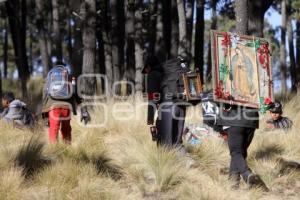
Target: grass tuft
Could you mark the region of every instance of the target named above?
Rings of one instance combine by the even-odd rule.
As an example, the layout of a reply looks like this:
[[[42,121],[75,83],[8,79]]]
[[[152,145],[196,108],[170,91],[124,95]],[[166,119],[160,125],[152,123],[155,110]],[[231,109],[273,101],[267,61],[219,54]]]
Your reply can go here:
[[[262,147],[263,148],[258,149],[254,152],[253,153],[253,157],[256,159],[270,159],[275,157],[276,156],[280,155],[284,152],[284,148],[281,146],[277,144],[270,144],[270,145]]]
[[[37,138],[31,137],[30,141],[26,144],[21,147],[17,153],[15,158],[14,161],[15,164],[23,169],[23,173],[25,176],[27,178],[33,175],[39,170],[46,166],[47,165],[51,164],[51,160],[47,159],[43,154],[43,150],[44,144],[40,142]]]

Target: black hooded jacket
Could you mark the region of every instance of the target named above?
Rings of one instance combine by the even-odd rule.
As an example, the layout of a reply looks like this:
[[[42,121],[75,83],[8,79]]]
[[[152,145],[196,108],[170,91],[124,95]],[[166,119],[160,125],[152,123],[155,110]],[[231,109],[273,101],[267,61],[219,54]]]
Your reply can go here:
[[[176,59],[171,59],[166,61],[162,66],[163,74],[162,78],[161,87],[162,100],[165,101],[174,101],[181,99],[183,95],[184,90],[184,86],[183,81],[181,77],[183,73],[186,73],[190,71],[187,67],[182,67],[182,60],[179,58],[174,58]]]
[[[212,127],[217,131],[221,131],[223,126],[234,126],[252,128],[259,128],[259,117],[258,110],[253,108],[246,107],[226,104],[214,101],[214,97],[213,91],[202,92],[202,100],[203,122]]]
[[[255,129],[259,128],[259,114],[257,109],[241,106],[224,104],[220,104],[220,111],[219,116],[217,120],[217,125],[224,126],[235,126],[240,127],[255,128]]]

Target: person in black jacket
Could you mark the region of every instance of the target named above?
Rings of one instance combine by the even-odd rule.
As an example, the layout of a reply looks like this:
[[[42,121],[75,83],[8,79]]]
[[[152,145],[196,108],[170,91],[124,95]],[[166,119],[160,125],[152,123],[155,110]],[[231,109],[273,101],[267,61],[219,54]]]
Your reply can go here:
[[[231,105],[225,104],[220,104],[220,115],[217,121],[217,125],[221,126],[225,129],[228,134],[228,145],[231,157],[229,173],[230,178],[235,182],[235,188],[239,187],[240,177],[251,187],[261,187],[263,190],[268,191],[267,187],[259,175],[253,173],[247,164],[246,157],[247,159],[247,150],[251,143],[254,136],[255,129],[259,128],[259,117],[258,110],[256,109],[240,106]]]
[[[161,100],[159,108],[157,124],[158,130],[158,144],[161,145],[178,148],[181,153],[186,154],[185,149],[182,144],[182,137],[185,119],[186,111],[186,103],[184,100],[184,90],[183,81],[181,77],[182,73],[186,73],[190,71],[186,66],[185,61],[179,58],[175,58],[166,61],[162,66],[163,72],[160,90],[161,92]]]
[[[283,111],[282,108],[282,104],[279,102],[272,102],[268,109],[270,113],[271,117],[271,118],[267,120],[267,130],[281,129],[286,131],[291,129],[293,125],[293,122],[287,117],[283,117],[282,115]]]
[[[153,141],[156,141],[157,137],[157,129],[154,117],[160,101],[160,84],[162,76],[162,71],[158,58],[155,56],[149,56],[146,61],[142,73],[147,75],[146,84],[147,88],[148,102],[147,119],[147,123],[150,127],[150,133],[151,131]]]

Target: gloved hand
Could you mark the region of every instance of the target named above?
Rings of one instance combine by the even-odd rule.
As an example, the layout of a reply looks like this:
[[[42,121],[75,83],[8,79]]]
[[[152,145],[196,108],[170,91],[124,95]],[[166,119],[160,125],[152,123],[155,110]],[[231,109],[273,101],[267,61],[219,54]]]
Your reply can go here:
[[[91,118],[89,112],[88,112],[86,107],[82,107],[81,110],[81,114],[80,121],[82,122],[83,121],[85,125],[90,121],[91,121]]]
[[[152,137],[152,141],[157,141],[157,127],[155,126],[151,126],[150,128],[150,132]]]

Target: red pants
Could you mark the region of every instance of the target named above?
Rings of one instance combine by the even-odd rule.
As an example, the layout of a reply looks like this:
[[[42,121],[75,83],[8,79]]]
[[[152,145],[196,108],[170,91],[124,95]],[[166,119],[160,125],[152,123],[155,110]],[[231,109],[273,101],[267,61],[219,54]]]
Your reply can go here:
[[[55,143],[57,140],[58,133],[60,128],[61,128],[62,139],[66,142],[69,143],[71,142],[71,130],[70,121],[71,117],[70,113],[70,109],[62,108],[55,108],[50,111],[49,112],[49,126],[50,124],[49,131],[49,142],[51,143]]]

